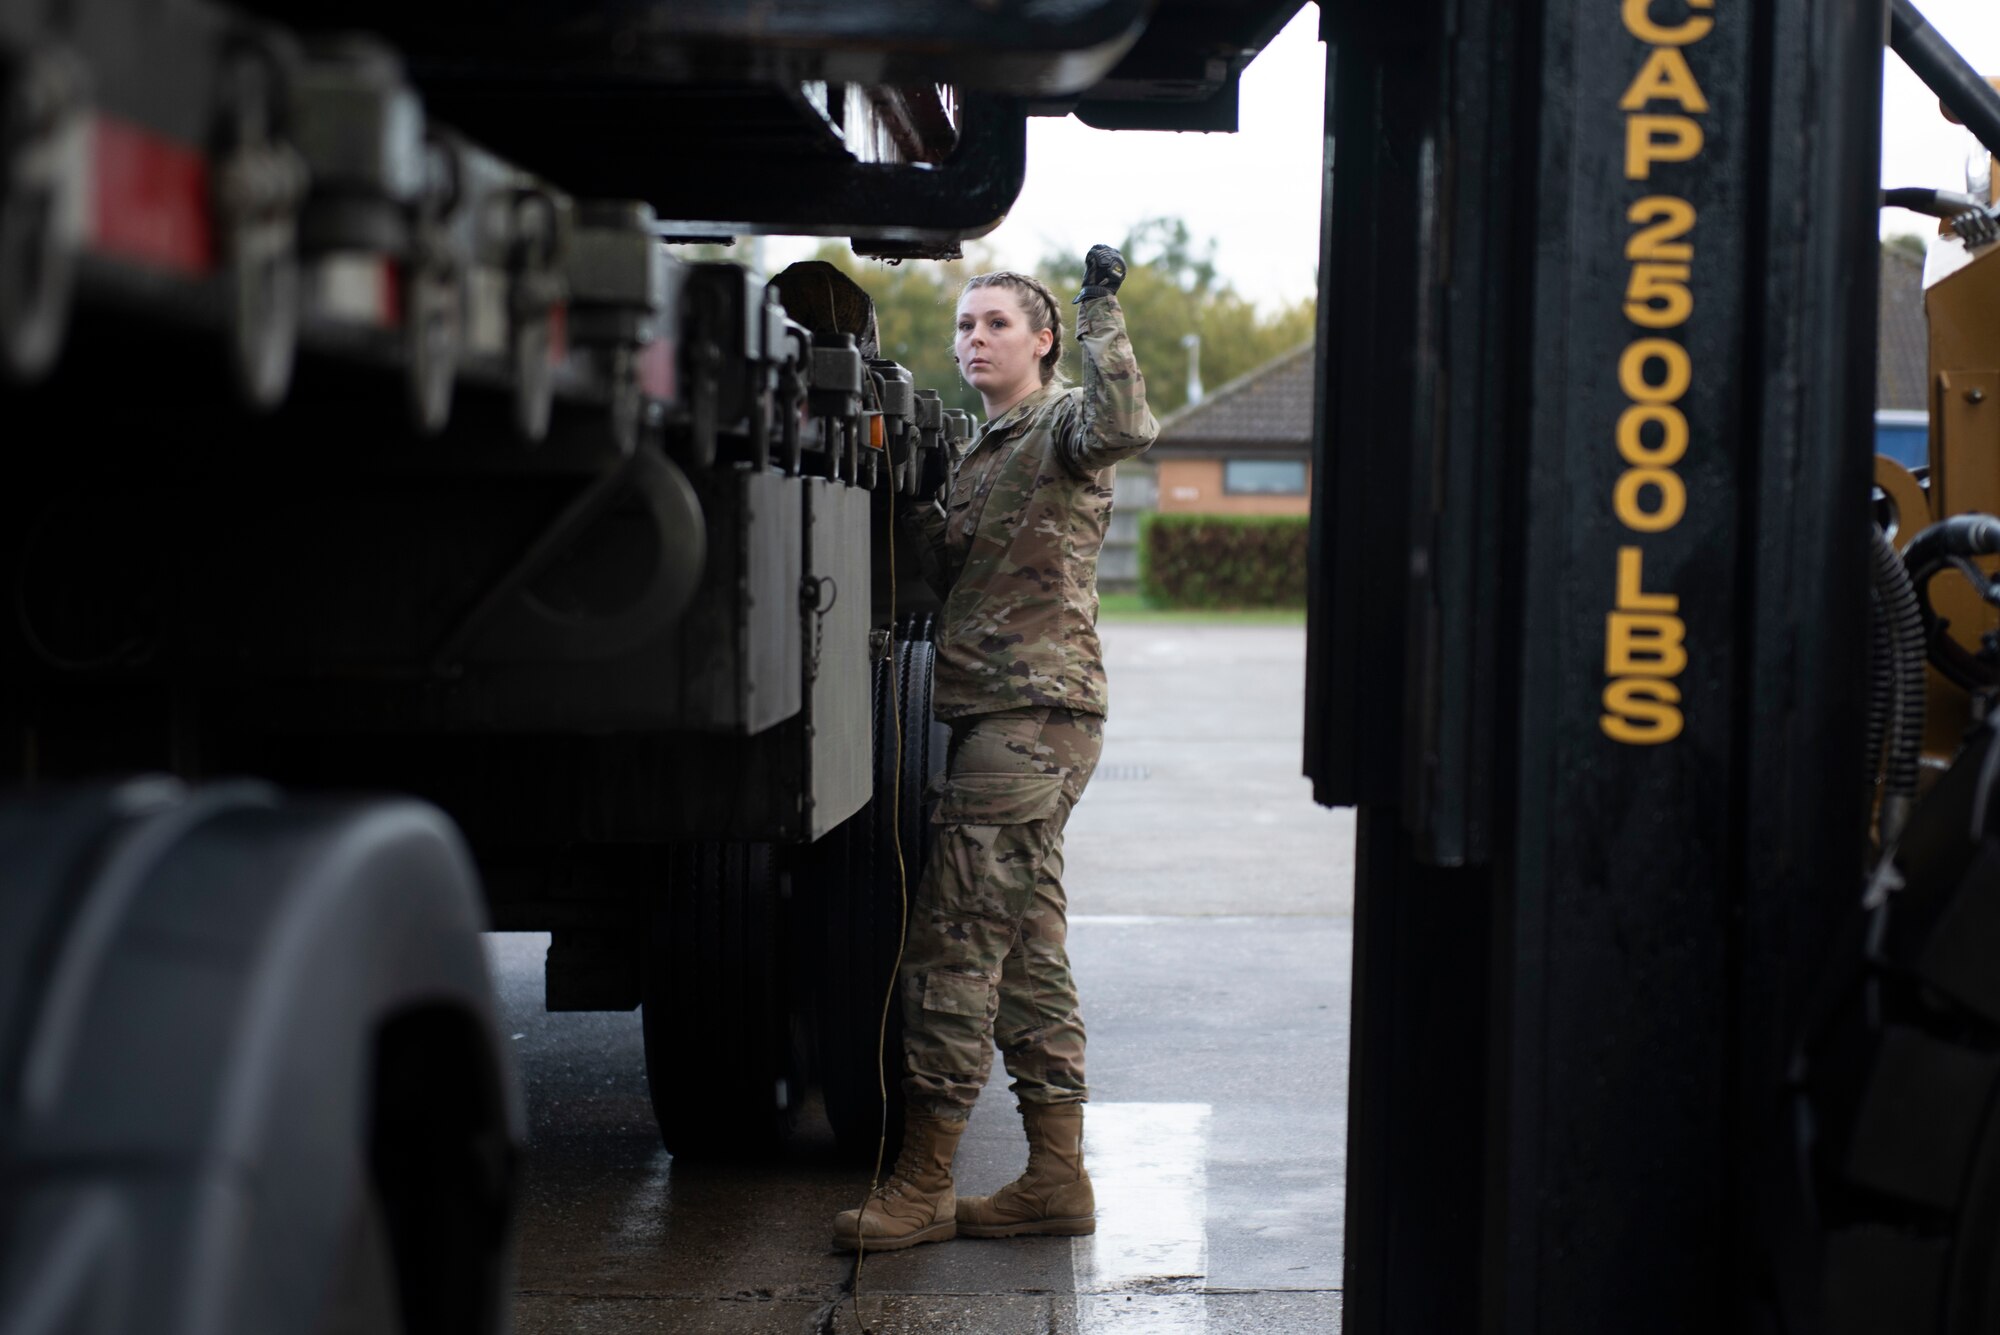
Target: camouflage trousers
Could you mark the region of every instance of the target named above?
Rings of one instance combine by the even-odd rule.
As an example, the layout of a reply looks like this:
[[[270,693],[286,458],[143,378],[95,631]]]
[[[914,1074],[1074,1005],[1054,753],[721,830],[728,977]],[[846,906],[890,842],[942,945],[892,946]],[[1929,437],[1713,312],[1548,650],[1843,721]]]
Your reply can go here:
[[[902,975],[907,1105],[912,1112],[955,1119],[968,1115],[989,1075],[996,1041],[1021,1103],[1057,1104],[1085,1101],[1084,1030],[1066,952],[1066,899],[1061,880],[1063,827],[1097,763],[1102,744],[1102,718],[1061,709],[1027,707],[955,720],[928,860],[913,900]]]

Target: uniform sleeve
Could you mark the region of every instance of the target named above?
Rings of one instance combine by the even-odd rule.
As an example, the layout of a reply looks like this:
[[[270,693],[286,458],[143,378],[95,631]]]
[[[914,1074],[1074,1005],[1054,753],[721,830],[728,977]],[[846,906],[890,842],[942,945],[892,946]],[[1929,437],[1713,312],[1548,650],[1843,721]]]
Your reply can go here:
[[[1064,465],[1079,476],[1091,475],[1146,450],[1158,436],[1158,424],[1147,406],[1144,381],[1126,331],[1123,313],[1114,295],[1088,299],[1079,307],[1078,336],[1084,370],[1079,415],[1070,429],[1059,433],[1058,446]]]
[[[897,507],[902,536],[915,543],[918,563],[926,582],[940,598],[948,598],[951,590],[945,546],[947,518],[937,499],[932,498]]]

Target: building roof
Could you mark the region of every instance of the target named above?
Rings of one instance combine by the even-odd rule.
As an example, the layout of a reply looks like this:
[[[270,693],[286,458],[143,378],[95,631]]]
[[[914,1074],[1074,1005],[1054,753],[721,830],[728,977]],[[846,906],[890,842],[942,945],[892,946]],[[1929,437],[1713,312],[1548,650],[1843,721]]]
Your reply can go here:
[[[1216,389],[1199,403],[1184,406],[1163,419],[1155,452],[1239,453],[1254,450],[1305,451],[1311,447],[1314,402],[1313,344],[1305,344]],[[1923,410],[1928,408],[1928,333],[1923,301],[1923,258],[1891,247],[1883,249],[1879,270],[1879,334],[1877,356],[1877,408]]]
[[[1188,452],[1305,451],[1311,446],[1314,408],[1314,373],[1313,344],[1308,343],[1232,380],[1194,404],[1177,409],[1163,421],[1155,452]]]
[[[1895,247],[1883,247],[1879,268],[1877,409],[1928,410],[1928,335],[1923,296],[1923,259]]]

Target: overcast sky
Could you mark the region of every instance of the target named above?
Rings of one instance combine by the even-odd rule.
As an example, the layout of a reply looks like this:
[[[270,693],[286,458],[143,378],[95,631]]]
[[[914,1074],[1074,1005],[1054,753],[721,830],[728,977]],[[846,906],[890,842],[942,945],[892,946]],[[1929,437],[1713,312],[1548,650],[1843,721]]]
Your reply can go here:
[[[1317,256],[1325,55],[1318,37],[1318,6],[1309,2],[1244,73],[1237,134],[1116,133],[1093,130],[1072,118],[1030,120],[1026,185],[1008,219],[983,241],[1003,264],[1026,267],[1051,250],[1080,252],[1096,241],[1118,242],[1135,223],[1160,215],[1183,217],[1196,238],[1214,238],[1221,273],[1241,291],[1269,307],[1312,295]],[[1883,183],[1962,189],[1970,134],[1940,117],[1935,97],[1891,54],[1885,57]],[[2000,0],[1919,0],[1919,6],[1938,30],[1980,70],[2000,75]],[[1898,210],[1886,210],[1882,230],[1935,233],[1935,222]],[[817,241],[772,241],[773,268],[811,251]]]

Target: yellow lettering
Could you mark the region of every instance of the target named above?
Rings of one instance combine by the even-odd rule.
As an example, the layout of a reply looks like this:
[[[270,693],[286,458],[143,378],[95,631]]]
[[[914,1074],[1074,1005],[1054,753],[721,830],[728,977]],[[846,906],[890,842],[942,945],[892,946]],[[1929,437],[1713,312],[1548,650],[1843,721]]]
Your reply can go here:
[[[1703,145],[1703,132],[1699,124],[1686,116],[1672,115],[1634,114],[1627,117],[1627,137],[1625,175],[1630,180],[1648,180],[1652,164],[1658,162],[1685,162],[1697,156]]]
[[[1684,622],[1676,615],[1614,611],[1608,615],[1608,630],[1605,654],[1605,672],[1612,677],[1634,676],[1673,677],[1685,669],[1689,658],[1683,644],[1685,633]]]
[[[1679,239],[1690,234],[1697,221],[1697,211],[1693,205],[1677,197],[1654,195],[1637,200],[1627,212],[1628,221],[1648,224],[1637,231],[1627,244],[1626,258],[1634,261],[1692,262],[1694,254],[1692,243]]]
[[[1638,403],[1630,406],[1621,414],[1617,427],[1617,441],[1620,455],[1632,465],[1663,467],[1674,465],[1685,455],[1689,439],[1689,428],[1685,417],[1677,407],[1666,403]],[[1648,423],[1661,426],[1661,442],[1656,446],[1646,445],[1643,433]]]
[[[1684,515],[1686,504],[1685,486],[1678,474],[1664,468],[1631,468],[1621,475],[1614,491],[1614,507],[1620,520],[1634,532],[1657,533],[1673,528]],[[1657,509],[1648,510],[1641,503],[1643,492],[1650,485],[1660,494]]]
[[[1673,740],[1684,728],[1683,716],[1677,706],[1681,698],[1679,691],[1671,682],[1642,678],[1627,678],[1610,682],[1603,693],[1602,700],[1607,713],[1601,717],[1600,726],[1606,735],[1619,742],[1641,745],[1658,744]]]
[[[1693,16],[1675,27],[1666,27],[1654,22],[1650,14],[1651,0],[1623,0],[1622,13],[1625,26],[1633,36],[1649,44],[1671,46],[1689,45],[1704,38],[1714,27],[1714,19],[1703,16]],[[1712,10],[1714,0],[1687,0],[1691,9]]]
[[[1616,606],[1620,611],[1674,613],[1678,608],[1678,596],[1671,593],[1643,593],[1643,554],[1640,548],[1633,546],[1624,546],[1619,549]]]
[[[1600,730],[1615,743],[1653,746],[1676,739],[1685,729],[1681,692],[1673,679],[1689,668],[1690,656],[1678,593],[1646,589],[1645,550],[1636,544],[1617,547],[1615,607],[1607,614]],[[1629,532],[1648,534],[1671,530],[1685,517],[1688,486],[1675,469],[1690,449],[1690,424],[1679,404],[1692,388],[1693,360],[1684,344],[1653,335],[1630,342],[1618,360],[1618,381],[1628,403],[1617,420],[1616,445],[1626,467],[1613,486],[1614,514]],[[1692,162],[1704,151],[1705,130],[1693,116],[1710,113],[1711,104],[1683,50],[1713,32],[1715,0],[1620,0],[1626,31],[1651,48],[1618,101],[1626,121],[1625,178],[1648,181],[1656,165]],[[1633,203],[1626,218],[1639,226],[1625,248],[1632,265],[1622,307],[1628,321],[1646,331],[1672,330],[1694,317],[1692,232],[1697,212],[1687,200],[1655,194]]]
[[[1655,100],[1671,100],[1690,113],[1708,112],[1709,104],[1679,47],[1661,46],[1655,48],[1620,100],[1620,108],[1626,111],[1639,111]]]
[[[1691,360],[1684,346],[1667,339],[1652,337],[1637,340],[1630,344],[1621,356],[1619,367],[1620,386],[1628,398],[1639,404],[1669,404],[1681,398],[1691,382]],[[1663,374],[1659,385],[1651,384],[1646,377],[1647,368],[1656,361],[1661,367]]]
[[[1690,265],[1642,262],[1634,265],[1629,278],[1624,309],[1627,318],[1635,324],[1652,329],[1668,329],[1684,323],[1694,310],[1693,294],[1688,284],[1691,272]]]

